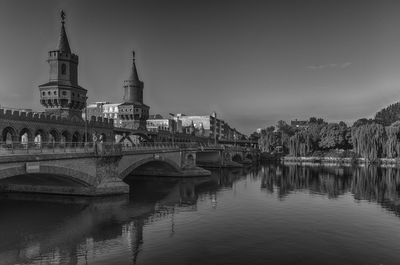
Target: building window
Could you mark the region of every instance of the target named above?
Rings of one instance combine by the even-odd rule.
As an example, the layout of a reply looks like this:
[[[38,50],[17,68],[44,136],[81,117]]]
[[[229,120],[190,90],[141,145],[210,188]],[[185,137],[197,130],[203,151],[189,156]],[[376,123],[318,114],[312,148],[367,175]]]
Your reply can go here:
[[[65,96],[67,95],[66,91],[62,91],[62,95]]]
[[[57,95],[57,91],[54,91],[54,95]]]
[[[67,65],[63,64],[61,66],[61,72],[64,76],[66,73],[66,66]]]
[[[42,92],[42,95],[45,96],[45,92]]]

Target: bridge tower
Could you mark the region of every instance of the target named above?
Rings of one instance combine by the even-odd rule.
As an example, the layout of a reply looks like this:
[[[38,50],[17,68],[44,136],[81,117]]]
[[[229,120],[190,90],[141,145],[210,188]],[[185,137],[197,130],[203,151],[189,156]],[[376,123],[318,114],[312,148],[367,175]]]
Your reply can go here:
[[[41,104],[45,107],[45,112],[51,115],[69,119],[82,119],[82,111],[85,107],[87,98],[87,90],[78,85],[78,55],[72,53],[70,47],[65,28],[65,15],[64,11],[61,11],[61,28],[58,46],[56,50],[49,51],[47,63],[48,62],[50,67],[49,82],[39,86]]]
[[[135,53],[133,50],[133,58],[131,71],[128,79],[124,81],[124,92],[123,103],[119,107],[119,117],[122,122],[122,126],[129,129],[146,130],[146,122],[149,116],[149,109],[151,108],[143,103],[143,93],[144,83],[139,79],[136,67],[135,60]]]

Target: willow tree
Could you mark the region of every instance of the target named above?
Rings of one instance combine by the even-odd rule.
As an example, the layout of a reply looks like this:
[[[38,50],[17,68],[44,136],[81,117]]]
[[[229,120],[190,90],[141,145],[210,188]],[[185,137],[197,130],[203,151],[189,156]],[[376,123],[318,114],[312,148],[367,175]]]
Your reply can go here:
[[[262,152],[270,152],[274,149],[277,144],[278,140],[276,134],[272,131],[268,130],[264,130],[261,134],[261,135],[258,141],[260,148]]]
[[[306,131],[298,131],[294,136],[290,137],[289,142],[289,154],[296,157],[301,156],[305,156],[309,154],[309,153],[313,151],[313,145],[310,134]]]
[[[387,139],[386,146],[386,154],[388,158],[396,158],[400,156],[400,141],[399,143],[400,137],[400,121],[398,121],[387,127],[386,128]]]
[[[384,157],[386,152],[385,147],[387,139],[387,135],[384,126],[376,123],[366,124],[356,127],[352,127],[352,140],[354,151],[362,157],[372,161],[378,158]]]

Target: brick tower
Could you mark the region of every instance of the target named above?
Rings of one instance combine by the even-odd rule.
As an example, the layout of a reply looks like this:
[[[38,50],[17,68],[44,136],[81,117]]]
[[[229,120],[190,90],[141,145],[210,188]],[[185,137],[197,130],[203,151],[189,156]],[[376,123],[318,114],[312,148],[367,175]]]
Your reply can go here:
[[[49,82],[39,86],[40,94],[40,102],[45,108],[45,112],[48,114],[74,120],[82,119],[82,111],[85,107],[87,98],[87,90],[78,85],[78,56],[71,52],[64,24],[65,24],[65,13],[61,10],[61,30],[57,49],[49,52],[48,60],[47,61],[50,66],[50,73]]]
[[[149,109],[151,108],[143,103],[143,91],[144,83],[140,81],[138,75],[135,63],[135,52],[133,52],[133,57],[132,68],[128,79],[124,81],[124,92],[123,103],[119,107],[119,117],[122,123],[122,126],[126,128],[141,130],[146,130],[146,122],[149,116]]]

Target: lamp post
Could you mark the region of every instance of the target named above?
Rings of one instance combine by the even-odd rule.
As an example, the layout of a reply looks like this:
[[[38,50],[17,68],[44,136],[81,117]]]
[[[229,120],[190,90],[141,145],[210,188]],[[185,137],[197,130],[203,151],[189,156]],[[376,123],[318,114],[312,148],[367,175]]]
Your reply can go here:
[[[214,145],[217,145],[217,137],[216,133],[217,121],[217,114],[214,110],[213,115],[214,113]]]
[[[86,148],[87,144],[87,132],[88,134],[87,130],[88,132],[87,123],[88,119],[87,118],[88,113],[87,110],[87,101],[88,97],[86,97],[85,104],[85,122],[84,137],[84,144]]]
[[[175,142],[174,141],[175,128],[174,123],[175,122],[174,117],[175,115],[173,113],[169,113],[172,118],[172,124],[171,122],[172,128],[172,143],[173,147]]]

